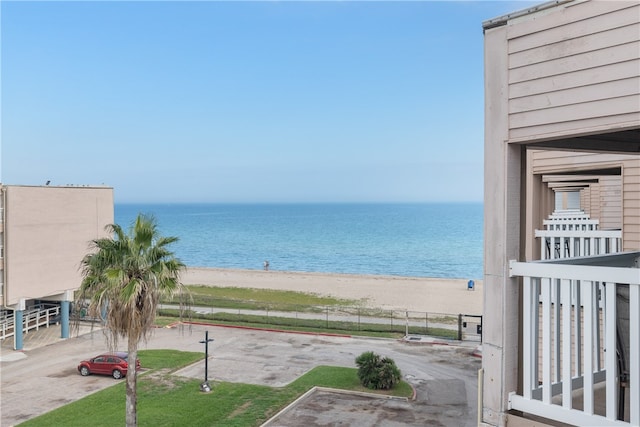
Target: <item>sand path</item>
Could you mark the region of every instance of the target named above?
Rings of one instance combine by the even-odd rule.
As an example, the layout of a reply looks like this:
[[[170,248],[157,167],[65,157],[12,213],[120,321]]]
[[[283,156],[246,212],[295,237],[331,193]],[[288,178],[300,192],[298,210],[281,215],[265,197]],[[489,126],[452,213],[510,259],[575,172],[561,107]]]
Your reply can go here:
[[[276,271],[220,269],[214,268],[195,268],[191,267],[182,276],[183,283],[228,287],[241,287],[263,289],[289,290],[347,299],[365,301],[367,305],[379,308],[450,314],[482,314],[483,292],[483,285],[481,281],[475,281],[475,291],[468,290],[467,280],[364,275],[336,274]]]

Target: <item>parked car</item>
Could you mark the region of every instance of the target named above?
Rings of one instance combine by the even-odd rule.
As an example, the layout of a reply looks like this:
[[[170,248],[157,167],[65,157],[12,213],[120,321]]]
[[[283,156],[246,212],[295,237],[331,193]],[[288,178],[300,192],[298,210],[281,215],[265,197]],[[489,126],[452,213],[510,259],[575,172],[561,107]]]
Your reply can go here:
[[[127,375],[128,367],[128,354],[125,352],[116,352],[112,353],[102,354],[88,360],[81,361],[77,368],[79,372],[82,376],[86,376],[92,374],[112,375],[114,379],[120,379]],[[136,370],[140,370],[140,362],[138,358],[136,361]]]

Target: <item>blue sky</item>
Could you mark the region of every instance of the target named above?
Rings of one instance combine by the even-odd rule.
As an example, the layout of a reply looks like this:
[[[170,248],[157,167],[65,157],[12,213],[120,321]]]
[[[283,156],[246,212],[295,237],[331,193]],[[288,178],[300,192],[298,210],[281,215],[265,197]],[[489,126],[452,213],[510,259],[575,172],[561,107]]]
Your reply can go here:
[[[483,196],[483,21],[539,3],[530,1],[368,2],[353,1],[283,2],[1,2],[1,147],[0,179],[4,184],[103,185],[113,186],[116,202],[392,202],[481,201]]]

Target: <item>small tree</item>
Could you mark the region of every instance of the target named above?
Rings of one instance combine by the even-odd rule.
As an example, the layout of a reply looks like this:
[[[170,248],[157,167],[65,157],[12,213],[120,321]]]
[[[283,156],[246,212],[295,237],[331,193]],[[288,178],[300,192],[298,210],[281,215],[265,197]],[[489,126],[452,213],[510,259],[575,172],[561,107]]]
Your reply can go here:
[[[358,377],[362,385],[370,389],[392,389],[400,380],[401,376],[401,372],[393,360],[387,357],[383,357],[373,352],[369,351],[362,354],[356,358],[356,364],[358,367]]]

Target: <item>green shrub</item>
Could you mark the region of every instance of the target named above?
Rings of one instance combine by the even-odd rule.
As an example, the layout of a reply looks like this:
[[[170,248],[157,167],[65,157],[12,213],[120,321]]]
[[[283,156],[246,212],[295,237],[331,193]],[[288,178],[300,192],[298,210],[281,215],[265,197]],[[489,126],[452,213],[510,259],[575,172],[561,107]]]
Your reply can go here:
[[[356,364],[358,367],[358,377],[362,385],[370,389],[382,389],[386,390],[392,388],[400,381],[401,373],[393,360],[387,357],[383,357],[370,351],[362,354],[356,358]]]

